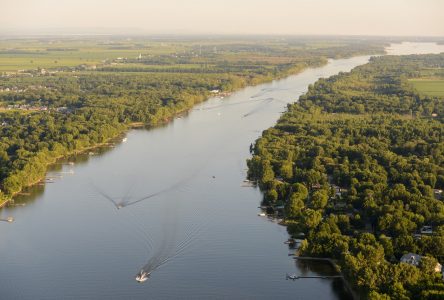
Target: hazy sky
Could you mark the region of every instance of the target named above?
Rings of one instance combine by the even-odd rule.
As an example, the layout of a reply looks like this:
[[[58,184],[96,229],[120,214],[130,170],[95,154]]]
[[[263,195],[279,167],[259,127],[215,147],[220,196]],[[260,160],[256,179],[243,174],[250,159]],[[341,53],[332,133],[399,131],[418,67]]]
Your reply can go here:
[[[70,32],[86,33],[90,28],[100,28],[111,33],[126,31],[137,33],[184,33],[197,34],[201,33],[218,34],[302,34],[387,35],[437,35],[444,36],[444,0],[0,0],[0,33],[45,33],[60,29]]]

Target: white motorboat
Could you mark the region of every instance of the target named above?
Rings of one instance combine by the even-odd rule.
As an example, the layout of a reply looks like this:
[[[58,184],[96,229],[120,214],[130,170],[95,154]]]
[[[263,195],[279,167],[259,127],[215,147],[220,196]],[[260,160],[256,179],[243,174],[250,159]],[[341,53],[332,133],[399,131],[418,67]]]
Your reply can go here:
[[[141,271],[137,274],[135,278],[136,280],[137,281],[141,283],[146,281],[149,278],[150,274],[149,272],[146,272],[142,270],[143,271]]]

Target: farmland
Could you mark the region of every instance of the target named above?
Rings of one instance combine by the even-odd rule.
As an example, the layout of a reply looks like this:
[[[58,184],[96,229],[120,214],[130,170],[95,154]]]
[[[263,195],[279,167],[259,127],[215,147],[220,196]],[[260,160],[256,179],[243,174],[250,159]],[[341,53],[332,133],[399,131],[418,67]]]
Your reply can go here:
[[[424,95],[442,97],[444,97],[444,79],[413,79],[415,80],[410,80],[410,81],[416,90],[420,93]]]
[[[222,62],[226,63],[251,62],[264,65],[291,64],[301,61],[305,62],[311,58],[320,56],[334,58],[347,57],[361,53],[381,53],[383,42],[363,42],[352,40],[337,41],[331,40],[319,41],[294,39],[212,38],[199,38],[189,39],[168,37],[132,38],[100,37],[86,37],[55,38],[13,39],[0,40],[0,72],[8,73],[27,70],[46,69],[56,69],[64,67],[111,65],[118,67],[122,64],[140,65],[143,57],[142,65],[150,70],[175,67],[183,69],[200,69],[203,64],[207,67]]]

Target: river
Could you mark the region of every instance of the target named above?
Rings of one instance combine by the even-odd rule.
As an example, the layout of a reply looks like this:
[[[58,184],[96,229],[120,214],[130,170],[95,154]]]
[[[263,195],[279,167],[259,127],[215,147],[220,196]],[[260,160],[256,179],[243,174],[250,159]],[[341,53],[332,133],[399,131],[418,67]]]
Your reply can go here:
[[[47,183],[30,188],[16,198],[14,204],[1,210],[0,217],[14,216],[15,223],[0,222],[0,299],[9,299],[278,299],[290,297],[294,299],[345,299],[350,298],[339,279],[315,279],[285,280],[286,272],[301,275],[326,275],[335,274],[331,267],[323,263],[298,263],[288,254],[294,252],[283,243],[288,237],[285,227],[278,225],[275,220],[258,216],[261,194],[257,188],[242,186],[246,175],[246,160],[249,156],[249,145],[267,128],[274,125],[288,103],[293,103],[317,78],[330,76],[368,62],[369,56],[331,60],[328,65],[269,83],[243,89],[225,98],[212,98],[167,125],[149,130],[132,130],[127,133],[125,142],[117,141],[114,146],[97,149],[90,153],[69,158],[52,167],[47,176]],[[147,264],[150,258],[158,256],[174,256],[176,251],[180,253],[153,271],[147,282],[139,283],[134,280],[136,273]],[[407,53],[405,44],[390,46],[390,54],[403,53]],[[127,206],[118,209],[111,200],[116,202],[123,198]],[[410,44],[409,48],[414,52],[426,44]],[[433,43],[433,50],[443,51],[444,46],[436,48]]]

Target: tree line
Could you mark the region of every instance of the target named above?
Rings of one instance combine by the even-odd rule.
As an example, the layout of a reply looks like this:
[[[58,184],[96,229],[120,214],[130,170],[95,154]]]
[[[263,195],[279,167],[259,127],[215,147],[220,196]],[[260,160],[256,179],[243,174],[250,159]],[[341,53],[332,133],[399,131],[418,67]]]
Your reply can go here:
[[[197,56],[188,51],[197,45],[194,41],[183,42],[184,53],[176,55],[162,53],[145,57],[141,59],[115,59],[115,66],[107,63],[93,70],[60,66],[56,69],[43,72],[39,69],[11,75],[0,76],[0,198],[7,198],[43,178],[48,164],[54,162],[56,158],[84,150],[102,143],[128,129],[131,123],[138,122],[153,126],[166,122],[176,114],[187,110],[211,95],[210,91],[215,90],[230,92],[250,84],[255,84],[294,73],[311,66],[318,66],[326,63],[326,55],[336,55],[343,52],[343,55],[382,51],[382,44],[375,43],[368,47],[369,43],[358,44],[352,43],[342,49],[328,45],[322,49],[322,53],[310,53],[299,51],[291,52],[286,45],[275,45],[271,47],[263,47],[249,48],[247,54],[252,56],[246,61],[241,54],[236,52],[236,46],[228,42],[220,53],[209,53]],[[198,66],[202,64],[208,66],[201,72],[183,72],[183,66]],[[160,70],[153,70],[152,65],[160,66]],[[33,110],[27,110],[27,106],[37,108]]]
[[[305,236],[299,249],[300,255],[334,258],[344,274],[362,296],[367,299],[444,299],[444,286],[442,274],[434,271],[437,261],[444,262],[444,204],[440,198],[444,185],[444,99],[417,94],[407,79],[420,77],[424,69],[444,69],[444,54],[434,55],[388,56],[374,58],[367,64],[329,78],[318,80],[298,102],[288,106],[288,110],[273,127],[264,132],[252,149],[253,156],[248,162],[250,179],[257,181],[264,194],[264,204],[276,209],[283,206],[286,223],[291,234]],[[406,252],[423,255],[418,267],[398,261]],[[432,233],[421,234],[422,226],[432,226]]]

